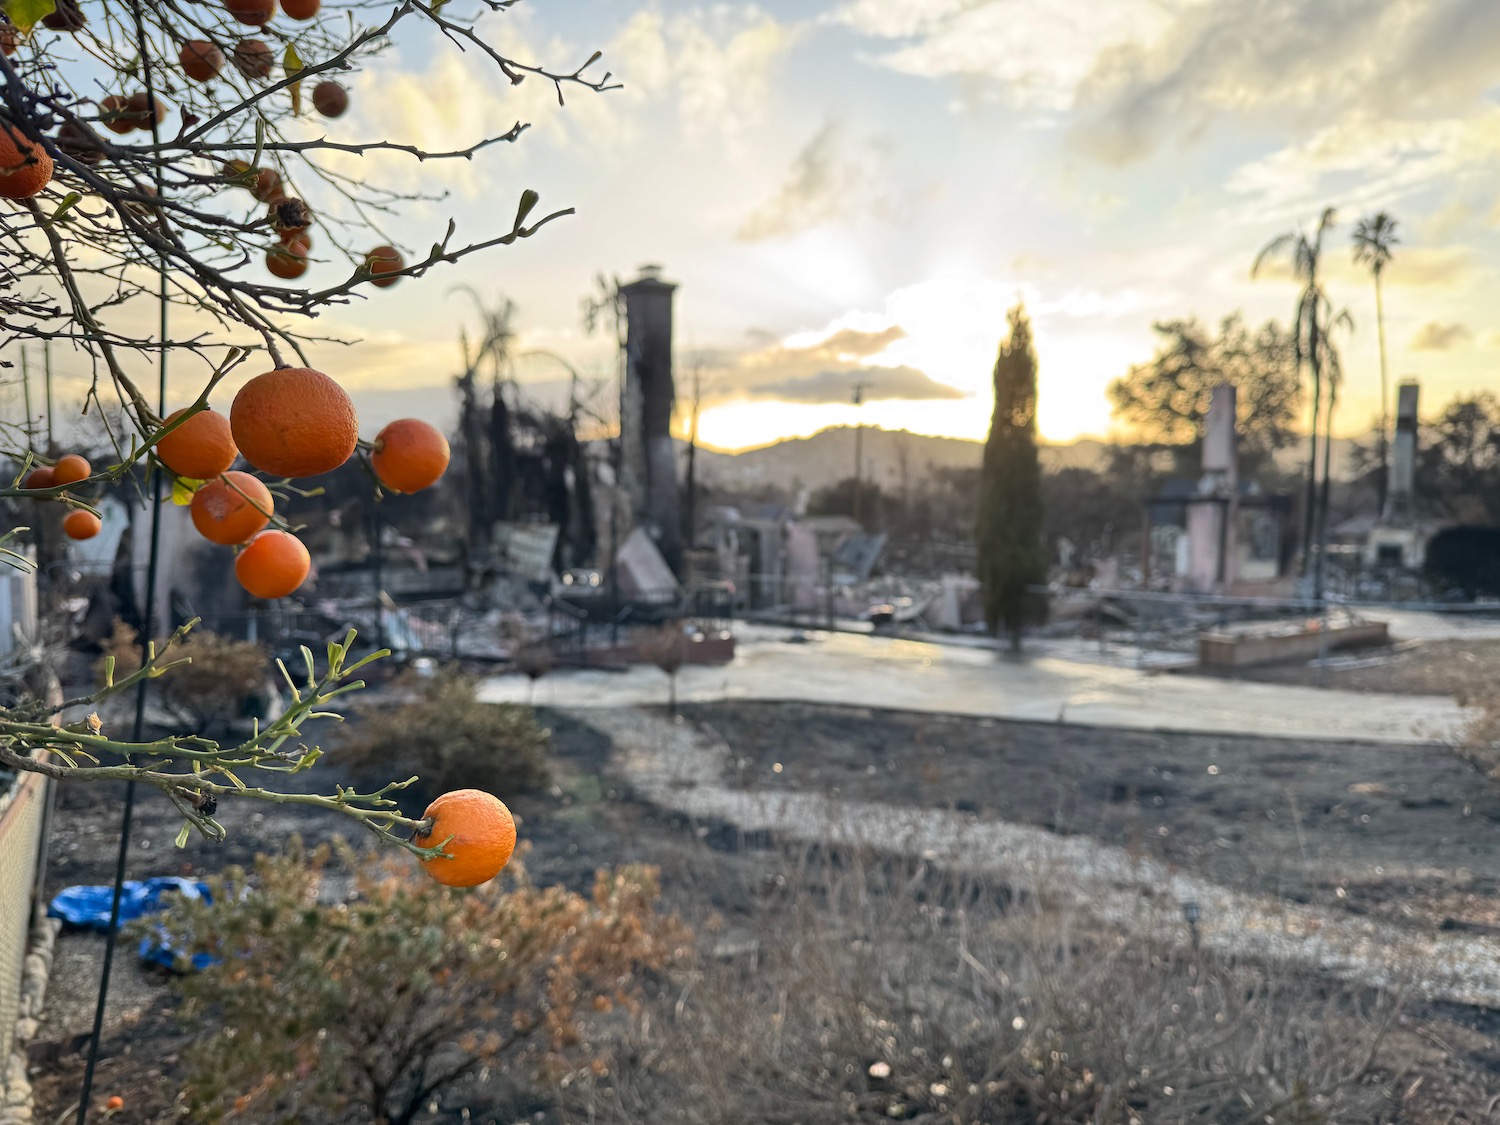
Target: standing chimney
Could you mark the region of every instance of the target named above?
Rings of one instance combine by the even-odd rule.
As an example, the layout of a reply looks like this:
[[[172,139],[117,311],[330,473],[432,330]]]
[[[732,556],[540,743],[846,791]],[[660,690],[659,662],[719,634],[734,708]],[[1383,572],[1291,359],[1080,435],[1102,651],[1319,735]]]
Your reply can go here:
[[[622,483],[630,497],[635,521],[648,527],[670,567],[681,574],[682,546],[677,469],[671,429],[675,400],[672,354],[674,284],[662,281],[660,266],[643,266],[640,279],[619,288],[625,302],[627,324],[626,374],[621,406]]]
[[[1390,481],[1383,521],[1388,522],[1409,522],[1414,516],[1415,465],[1417,451],[1419,383],[1415,380],[1404,380],[1398,386],[1397,409]]]

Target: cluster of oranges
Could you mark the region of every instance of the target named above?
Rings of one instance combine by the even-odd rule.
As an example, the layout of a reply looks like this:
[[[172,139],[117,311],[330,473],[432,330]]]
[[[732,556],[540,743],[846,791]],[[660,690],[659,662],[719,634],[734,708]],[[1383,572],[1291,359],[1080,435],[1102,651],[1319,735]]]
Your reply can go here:
[[[92,475],[92,467],[86,458],[77,454],[67,454],[57,459],[54,464],[40,466],[32,470],[25,479],[22,486],[27,489],[48,489],[75,484],[84,481]],[[63,529],[66,535],[76,540],[87,540],[98,534],[102,527],[101,520],[93,512],[81,508],[70,511],[63,521]]]
[[[167,416],[163,426],[173,425],[154,444],[155,457],[192,493],[190,516],[196,530],[208,541],[237,548],[235,577],[252,596],[265,599],[285,597],[300,587],[311,569],[308,549],[291,532],[270,526],[276,514],[274,494],[256,475],[231,468],[239,457],[270,477],[294,479],[316,476],[341,467],[359,447],[356,411],[346,391],[327,375],[308,368],[281,367],[253,378],[237,393],[227,417],[208,408],[184,418],[182,409]],[[440,430],[418,419],[401,419],[388,424],[369,445],[370,466],[383,486],[393,492],[417,492],[434,484],[447,468],[450,447]],[[92,474],[88,462],[74,453],[30,473],[23,484],[28,489],[52,488],[85,480]],[[66,533],[77,539],[91,538],[101,529],[98,517],[82,509],[71,512],[64,522]]]

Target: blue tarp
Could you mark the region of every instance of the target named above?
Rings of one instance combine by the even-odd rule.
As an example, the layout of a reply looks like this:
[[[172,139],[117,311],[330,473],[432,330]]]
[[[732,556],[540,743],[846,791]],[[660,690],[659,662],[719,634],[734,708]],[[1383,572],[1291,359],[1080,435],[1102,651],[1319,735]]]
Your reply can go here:
[[[126,881],[122,887],[119,917],[119,925],[167,910],[176,896],[212,902],[208,886],[202,882],[176,877],[160,877],[142,881]],[[72,925],[106,932],[109,926],[114,890],[111,886],[72,886],[60,891],[49,906],[48,914]],[[142,939],[139,952],[142,959],[174,969],[183,969],[181,953],[173,948],[165,928],[158,926],[154,935]],[[193,956],[192,967],[199,970],[217,961],[211,955],[200,953]]]

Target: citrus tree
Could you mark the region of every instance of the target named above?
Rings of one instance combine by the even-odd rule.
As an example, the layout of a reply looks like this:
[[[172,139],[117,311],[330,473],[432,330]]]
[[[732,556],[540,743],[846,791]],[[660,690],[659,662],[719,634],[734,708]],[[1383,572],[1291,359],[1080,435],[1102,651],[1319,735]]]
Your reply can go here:
[[[0,499],[11,507],[61,503],[68,537],[87,539],[101,530],[97,501],[106,490],[189,503],[197,532],[234,553],[234,576],[255,599],[289,597],[309,574],[310,556],[277,507],[299,481],[365,457],[381,489],[412,493],[436,483],[448,463],[442,432],[417,418],[396,421],[367,441],[340,378],[310,366],[311,320],[331,307],[373,297],[468,255],[526,238],[572,210],[539,211],[536,192],[520,191],[508,225],[462,235],[451,219],[424,251],[408,252],[383,232],[412,200],[362,173],[361,159],[461,160],[523,135],[524,122],[455,151],[429,151],[410,139],[354,135],[342,119],[351,103],[349,77],[378,53],[394,51],[406,25],[427,25],[448,48],[486,59],[499,81],[604,91],[614,87],[593,56],[571,72],[512,57],[493,44],[487,32],[518,0],[480,0],[477,14],[443,0],[353,1],[330,10],[311,0],[0,0],[0,368],[28,342],[53,342],[85,355],[92,375],[84,407],[105,421],[113,451],[104,465],[58,450],[36,453],[32,419],[0,421],[0,453],[12,462]],[[393,795],[413,779],[362,792],[340,787],[330,794],[286,793],[275,779],[313,767],[320,752],[299,742],[301,723],[335,713],[340,696],[361,686],[352,633],[317,659],[307,648],[296,674],[282,667],[293,701],[283,714],[234,746],[186,733],[130,742],[105,729],[95,707],[108,696],[141,688],[181,659],[182,629],[163,645],[147,644],[127,675],[106,662],[102,685],[62,708],[32,697],[0,709],[0,766],[61,779],[127,779],[157,786],[184,815],[180,844],[196,829],[211,840],[224,837],[215,806],[226,797],[330,807],[442,868],[445,882],[492,876],[508,857],[515,829],[495,799],[455,798],[418,819],[402,816]],[[33,565],[25,520],[0,536],[7,564]],[[253,374],[223,412],[219,386],[234,371]],[[167,402],[167,365],[179,382],[191,378],[194,392]],[[454,856],[472,828],[481,839],[479,859]],[[142,387],[153,364],[160,390],[154,403]]]

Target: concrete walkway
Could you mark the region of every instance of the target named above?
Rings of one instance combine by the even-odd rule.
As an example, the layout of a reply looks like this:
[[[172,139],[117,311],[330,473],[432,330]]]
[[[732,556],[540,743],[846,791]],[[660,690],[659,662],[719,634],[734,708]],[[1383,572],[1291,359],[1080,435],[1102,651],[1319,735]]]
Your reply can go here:
[[[1364,694],[1246,682],[1076,663],[1045,656],[1016,660],[988,651],[879,637],[809,632],[799,644],[790,629],[749,631],[732,665],[688,667],[679,674],[678,695],[681,701],[756,700],[797,701],[1024,720],[1061,721],[1109,727],[1391,742],[1449,741],[1458,736],[1469,715],[1449,698]],[[615,707],[666,703],[668,679],[652,666],[635,666],[624,672],[555,671],[536,684],[536,704],[569,707]],[[490,678],[481,687],[481,698],[493,702],[527,702],[529,681],[513,675]]]
[[[1061,837],[1041,829],[998,821],[981,821],[953,811],[837,799],[814,793],[761,793],[728,787],[723,783],[733,751],[718,737],[687,722],[674,723],[658,713],[631,708],[588,711],[578,717],[611,737],[614,767],[654,804],[693,816],[725,821],[746,832],[771,831],[782,841],[863,846],[924,859],[945,868],[991,875],[1011,886],[1044,887],[1054,904],[1067,903],[1088,918],[1177,942],[1189,940],[1181,905],[1192,900],[1200,906],[1202,941],[1221,950],[1311,967],[1371,985],[1408,988],[1425,997],[1492,1006],[1500,1005],[1500,947],[1481,938],[1406,928],[1338,912],[1326,913],[1263,895],[1248,894],[1183,873],[1084,836]]]

